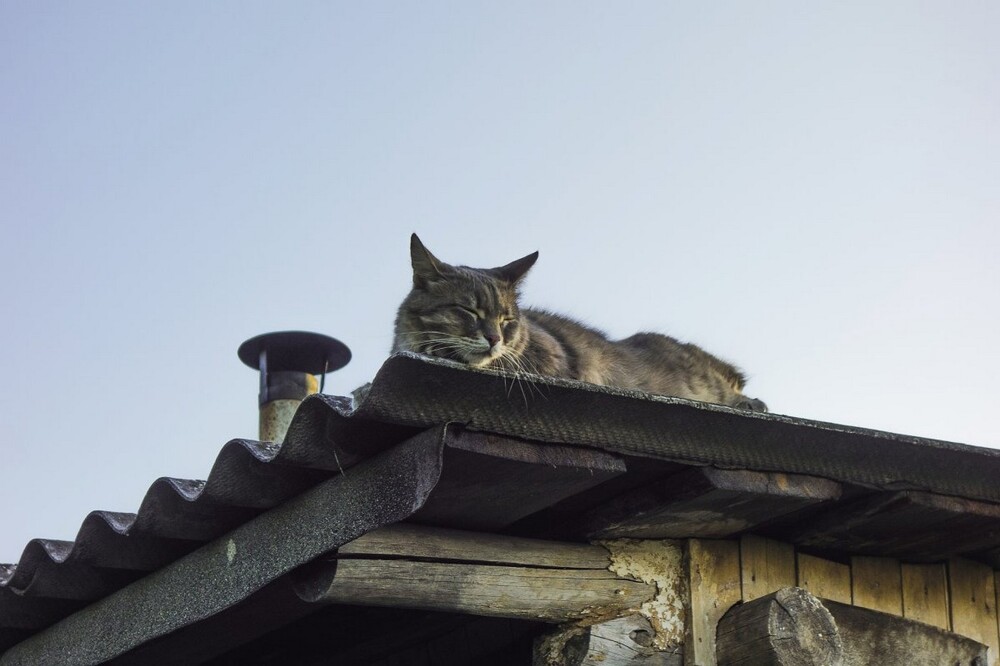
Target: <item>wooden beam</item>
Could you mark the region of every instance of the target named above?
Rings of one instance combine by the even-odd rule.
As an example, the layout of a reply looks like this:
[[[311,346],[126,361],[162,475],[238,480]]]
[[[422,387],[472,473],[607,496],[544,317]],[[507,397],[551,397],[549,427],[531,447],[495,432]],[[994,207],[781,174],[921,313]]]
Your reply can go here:
[[[601,504],[583,517],[577,529],[591,538],[725,538],[748,530],[760,524],[824,501],[839,499],[842,490],[840,484],[826,479],[801,475],[743,470],[726,470],[709,467],[700,467],[686,470],[628,492]]]
[[[936,666],[958,664],[965,666],[985,666],[987,662],[987,646],[975,640],[919,622],[871,610],[830,601],[823,601],[824,605],[834,618],[844,646],[844,666]]]
[[[843,646],[835,621],[819,599],[801,588],[789,587],[755,600],[737,605],[730,609],[719,622],[717,638],[717,658],[719,666],[754,666],[760,664],[776,666],[841,666],[843,657]]]
[[[693,539],[688,541],[689,586],[691,603],[691,613],[686,629],[684,663],[693,666],[715,666],[715,655],[716,628],[719,620],[728,609],[741,600],[739,545],[737,541],[720,541]]]
[[[936,562],[963,553],[984,552],[996,547],[996,535],[1000,527],[1000,504],[989,503],[916,491],[903,491],[892,494],[877,493],[835,506],[807,522],[792,528],[782,536],[800,547],[830,549],[862,555],[888,556],[915,562]]]
[[[796,564],[794,547],[789,544],[753,535],[744,535],[740,541],[740,549],[742,600],[746,602],[768,595],[782,588],[794,586],[796,582]]]
[[[576,620],[599,621],[635,612],[641,604],[654,598],[656,586],[623,578],[608,570],[609,552],[600,546],[569,544],[462,531],[399,525],[360,539],[340,549],[335,559],[316,562],[297,573],[296,592],[306,601],[458,612],[475,615],[561,622]]]
[[[798,567],[798,586],[821,598],[850,604],[852,600],[851,593],[851,571],[848,565],[843,564],[801,553],[797,555]]]
[[[376,556],[507,565],[543,566],[549,568],[590,569],[607,569],[610,564],[610,556],[607,549],[598,545],[560,542],[472,532],[402,523],[398,523],[372,531],[341,547],[336,553],[339,559]]]
[[[870,666],[938,666],[942,664],[986,665],[987,646],[974,640],[922,623],[877,611],[820,599],[799,588],[785,588],[771,595],[733,607],[720,621],[717,641],[719,666],[753,666],[761,663],[776,666]]]
[[[334,576],[328,587],[309,601],[455,612],[476,615],[560,622],[583,619],[592,616],[614,616],[634,609],[654,596],[655,589],[642,583],[620,579],[609,571],[499,566],[475,564],[373,559],[346,559],[337,561]]]

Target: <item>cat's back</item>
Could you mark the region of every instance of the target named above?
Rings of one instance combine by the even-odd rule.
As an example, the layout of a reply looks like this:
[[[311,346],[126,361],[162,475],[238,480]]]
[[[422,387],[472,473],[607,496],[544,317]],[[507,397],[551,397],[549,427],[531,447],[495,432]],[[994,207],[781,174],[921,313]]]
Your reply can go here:
[[[744,400],[740,393],[745,380],[739,369],[696,346],[659,333],[639,333],[621,340],[612,340],[603,332],[571,318],[544,310],[527,309],[522,312],[529,324],[532,339],[525,354],[546,374],[595,383],[726,404],[735,404]]]
[[[543,329],[553,335],[565,340],[578,341],[583,344],[607,344],[609,340],[606,334],[598,329],[587,325],[573,318],[544,309],[530,308],[524,308],[521,315],[535,326]]]
[[[521,311],[529,332],[529,345],[523,352],[529,363],[533,365],[538,373],[599,384],[613,384],[617,374],[616,369],[619,364],[619,352],[603,332],[572,318],[542,309],[526,308]]]

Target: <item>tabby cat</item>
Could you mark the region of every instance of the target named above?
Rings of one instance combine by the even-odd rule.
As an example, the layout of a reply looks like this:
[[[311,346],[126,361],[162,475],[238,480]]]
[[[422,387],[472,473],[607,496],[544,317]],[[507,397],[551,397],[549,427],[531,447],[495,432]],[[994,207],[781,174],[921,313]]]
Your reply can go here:
[[[532,373],[715,403],[752,411],[767,411],[764,402],[741,394],[746,379],[738,369],[697,347],[657,333],[640,333],[619,341],[611,341],[602,333],[562,315],[520,307],[518,287],[539,256],[536,252],[498,268],[480,269],[446,264],[432,255],[414,233],[411,238],[413,288],[400,306],[396,320],[393,351],[411,351],[458,361],[473,366],[499,369],[515,374]]]

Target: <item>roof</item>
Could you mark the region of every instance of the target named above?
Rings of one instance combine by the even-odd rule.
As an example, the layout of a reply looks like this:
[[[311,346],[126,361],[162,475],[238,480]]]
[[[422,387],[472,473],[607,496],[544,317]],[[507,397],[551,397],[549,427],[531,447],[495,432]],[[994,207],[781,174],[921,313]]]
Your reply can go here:
[[[0,653],[0,664],[40,663],[73,653],[73,663],[161,663],[202,661],[315,610],[290,592],[289,575],[302,565],[378,527],[401,521],[457,528],[578,541],[600,538],[728,537],[752,531],[826,553],[887,555],[921,562],[962,555],[1000,567],[1000,453],[990,449],[847,427],[547,378],[517,380],[444,361],[402,354],[391,357],[357,400],[318,394],[303,402],[282,445],[235,439],[224,446],[205,482],[162,478],[152,484],[136,514],[94,512],[86,517],[74,542],[33,539],[16,565],[0,565]],[[108,625],[114,617],[132,619],[125,629]],[[258,616],[262,606],[270,609],[266,622]]]

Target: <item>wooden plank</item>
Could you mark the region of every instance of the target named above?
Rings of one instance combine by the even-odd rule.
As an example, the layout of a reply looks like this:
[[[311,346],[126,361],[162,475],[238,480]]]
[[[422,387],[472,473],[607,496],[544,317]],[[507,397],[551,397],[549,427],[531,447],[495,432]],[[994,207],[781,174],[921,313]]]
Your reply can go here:
[[[686,628],[684,664],[694,666],[714,666],[716,662],[715,648],[717,622],[730,608],[741,600],[739,543],[735,541],[720,541],[691,539],[687,541],[689,569],[688,580],[691,602],[691,616]]]
[[[988,645],[990,649],[989,664],[995,666],[999,663],[1000,645],[996,607],[996,594],[993,570],[986,565],[959,558],[954,558],[948,562],[948,577],[953,631]]]
[[[903,615],[901,572],[900,564],[896,559],[860,556],[851,558],[851,571],[852,599],[853,605],[899,616]]]
[[[435,525],[494,533],[519,520],[625,473],[626,469],[621,459],[603,451],[553,444],[541,444],[498,435],[461,431],[449,427],[446,433],[442,475],[433,493],[415,515],[415,521],[425,525]]]
[[[794,586],[796,582],[796,567],[794,546],[789,544],[753,535],[744,535],[740,542],[741,579],[742,587],[742,601],[747,602],[770,594],[782,588]]]
[[[851,591],[851,577],[850,566],[805,554],[799,553],[797,557],[798,571],[798,586],[821,598],[850,604],[852,600]]]
[[[949,611],[946,567],[942,564],[904,564],[901,567],[903,614],[906,618],[935,626],[945,630],[951,630]]]
[[[620,495],[591,510],[579,520],[578,530],[592,539],[605,538],[722,538],[744,532],[760,524],[818,503],[839,498],[841,493],[841,485],[827,479],[800,475],[739,470],[726,470],[705,467],[686,470]]]
[[[383,556],[392,556],[489,564],[542,566],[551,568],[606,569],[610,563],[609,550],[597,545],[570,543],[430,527],[401,523],[371,531],[337,550],[337,558]]]

